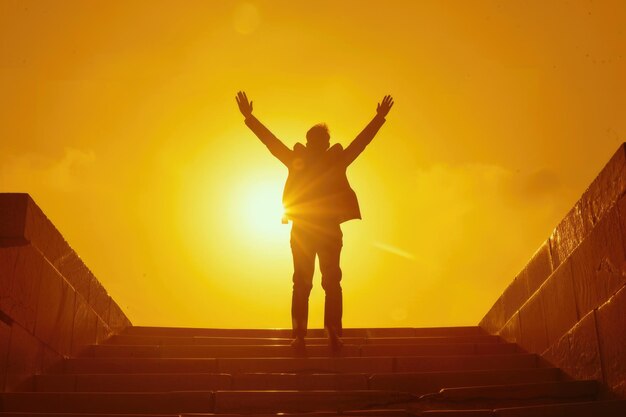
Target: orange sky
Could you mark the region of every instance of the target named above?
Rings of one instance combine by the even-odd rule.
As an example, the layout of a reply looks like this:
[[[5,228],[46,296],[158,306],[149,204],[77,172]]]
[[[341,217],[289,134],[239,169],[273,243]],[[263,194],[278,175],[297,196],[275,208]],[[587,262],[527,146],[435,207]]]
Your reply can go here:
[[[344,224],[344,326],[427,326],[476,324],[626,137],[626,3],[622,1],[390,1],[386,2],[202,1],[0,1],[0,192],[29,192],[135,324],[226,327],[289,327],[291,276],[289,226],[280,225],[279,201],[286,171],[246,128],[234,102],[235,92],[244,88],[255,103],[255,114],[291,147],[314,123],[327,122],[333,140],[346,145],[374,115],[377,101],[391,92],[397,101],[379,135],[347,173],[362,205],[363,220]],[[310,326],[321,326],[323,295],[317,272],[311,300]]]

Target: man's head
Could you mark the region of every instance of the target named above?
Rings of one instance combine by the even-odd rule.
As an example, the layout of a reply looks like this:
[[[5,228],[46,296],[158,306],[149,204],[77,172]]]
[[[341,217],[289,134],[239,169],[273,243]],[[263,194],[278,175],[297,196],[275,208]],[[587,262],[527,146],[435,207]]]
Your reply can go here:
[[[310,150],[316,152],[321,152],[325,151],[329,148],[330,144],[330,136],[328,128],[326,124],[318,124],[309,129],[306,135],[306,147]]]

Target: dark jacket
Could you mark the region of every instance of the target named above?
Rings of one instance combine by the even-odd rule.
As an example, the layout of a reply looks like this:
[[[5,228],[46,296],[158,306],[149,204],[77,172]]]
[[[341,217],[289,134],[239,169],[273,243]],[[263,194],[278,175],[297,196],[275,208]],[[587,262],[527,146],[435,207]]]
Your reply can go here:
[[[289,171],[283,194],[283,204],[287,218],[297,221],[317,222],[316,221],[341,223],[353,219],[361,219],[361,214],[357,198],[347,179],[346,171],[349,166],[371,141],[385,121],[384,117],[376,116],[345,150],[340,144],[334,145],[321,155],[311,155],[303,144],[297,143],[292,151],[278,139],[255,117],[251,116],[244,122],[268,148],[273,155],[286,165]]]
[[[295,220],[343,222],[352,219],[360,219],[361,215],[357,198],[355,193],[349,184],[346,173],[347,166],[343,162],[342,155],[344,151],[340,144],[335,145],[321,155],[311,156],[304,145],[297,143],[293,150],[293,158],[289,166],[289,174],[285,186],[283,196],[283,204],[287,218]]]

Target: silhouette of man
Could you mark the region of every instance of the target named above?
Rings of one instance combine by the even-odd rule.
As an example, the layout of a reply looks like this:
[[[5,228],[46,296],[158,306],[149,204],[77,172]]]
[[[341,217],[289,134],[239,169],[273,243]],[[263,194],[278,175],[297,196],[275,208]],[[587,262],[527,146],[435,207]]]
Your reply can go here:
[[[340,144],[330,145],[330,136],[326,124],[315,125],[306,133],[306,145],[298,143],[291,150],[281,141],[252,114],[253,104],[241,90],[235,98],[246,124],[276,158],[289,168],[283,195],[283,203],[286,219],[293,220],[290,241],[294,265],[292,303],[291,313],[294,339],[291,346],[304,349],[308,318],[308,303],[317,255],[322,276],[322,286],[325,292],[324,326],[327,332],[331,348],[338,350],[342,345],[342,298],[340,256],[343,235],[340,224],[348,220],[362,218],[356,195],[350,186],[345,171],[372,140],[385,121],[386,116],[393,105],[393,99],[389,94],[378,104],[375,116],[345,150]]]

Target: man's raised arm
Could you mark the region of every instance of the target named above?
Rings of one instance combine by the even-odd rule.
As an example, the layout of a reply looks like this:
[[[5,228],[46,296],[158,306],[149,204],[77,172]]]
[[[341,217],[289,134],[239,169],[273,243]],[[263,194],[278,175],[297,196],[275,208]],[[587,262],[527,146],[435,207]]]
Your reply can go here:
[[[292,151],[283,143],[266,127],[254,116],[252,115],[253,105],[252,101],[249,101],[244,91],[237,92],[236,100],[240,111],[245,118],[245,123],[269,150],[274,156],[286,165],[288,165],[292,155]]]
[[[351,164],[363,151],[367,145],[371,142],[378,131],[385,121],[385,117],[389,112],[394,103],[393,99],[390,95],[386,95],[383,99],[381,103],[378,103],[376,112],[377,113],[367,126],[363,130],[350,144],[344,151],[344,159],[347,165]]]

